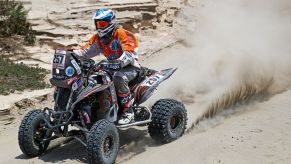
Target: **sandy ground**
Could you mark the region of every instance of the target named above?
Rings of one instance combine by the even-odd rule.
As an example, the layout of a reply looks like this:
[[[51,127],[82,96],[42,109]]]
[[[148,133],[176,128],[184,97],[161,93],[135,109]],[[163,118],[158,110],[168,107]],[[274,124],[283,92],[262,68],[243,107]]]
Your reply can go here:
[[[125,153],[141,153],[129,159],[121,157],[124,155],[122,153],[119,157],[121,162],[128,163],[205,163],[209,164],[230,163],[244,164],[248,163],[267,164],[287,164],[291,159],[291,143],[290,138],[291,132],[287,130],[291,128],[291,114],[289,109],[290,104],[291,90],[277,95],[266,101],[256,103],[244,108],[242,112],[233,115],[214,127],[210,128],[203,128],[203,124],[200,129],[196,129],[175,142],[162,146],[154,145],[147,136],[143,138],[144,132],[133,130],[122,133],[121,138],[141,142],[133,145],[138,147],[129,150]],[[46,154],[38,158],[31,159],[27,159],[22,154],[18,147],[16,140],[17,140],[17,123],[14,127],[6,131],[0,135],[0,143],[1,147],[0,151],[1,163],[42,163],[46,162],[53,163],[61,163],[65,162],[72,163],[86,163],[86,153],[82,150],[84,147],[77,142],[73,141],[67,144],[57,148],[49,150]],[[132,132],[136,135],[128,135]]]
[[[119,154],[116,163],[197,163],[215,164],[223,163],[232,164],[261,163],[288,164],[291,160],[290,140],[291,114],[289,107],[291,103],[291,90],[288,90],[290,73],[290,27],[291,3],[284,0],[274,2],[270,1],[256,0],[252,2],[245,0],[220,0],[216,1],[210,0],[189,0],[184,2],[186,5],[180,14],[175,18],[182,29],[179,37],[173,37],[177,40],[174,45],[168,44],[165,49],[161,48],[153,57],[142,56],[143,64],[156,69],[161,69],[175,66],[179,68],[177,72],[172,77],[159,87],[157,93],[146,103],[150,105],[159,98],[170,97],[183,101],[188,109],[189,121],[190,126],[207,109],[212,102],[223,97],[223,93],[228,92],[234,87],[243,85],[245,81],[253,83],[254,88],[261,88],[260,81],[268,81],[269,77],[274,81],[267,90],[268,96],[253,94],[259,97],[264,97],[244,104],[234,104],[231,108],[209,120],[203,120],[180,139],[167,145],[157,145],[148,137],[146,128],[132,128],[125,130],[120,130],[121,145]],[[87,163],[85,148],[79,143],[75,141],[59,146],[60,141],[53,143],[47,153],[37,158],[28,159],[21,153],[17,143],[17,133],[20,119],[15,119],[13,123],[5,126],[0,132],[0,163]],[[68,6],[79,11],[76,4],[68,0]],[[51,101],[44,101],[38,104],[42,107],[51,105]],[[85,10],[91,10],[86,0],[84,2]],[[151,5],[157,1],[145,1],[141,3]],[[34,21],[44,21],[36,17]],[[171,33],[163,33],[166,37]],[[58,6],[58,1],[54,1],[55,5]],[[175,3],[168,3],[172,7]],[[143,37],[148,39],[149,35]],[[167,4],[167,0],[162,3]],[[57,39],[53,39],[55,43]]]
[[[241,107],[241,112],[231,116],[216,126],[212,127],[201,125],[200,129],[198,128],[173,143],[162,146],[154,147],[149,146],[148,150],[126,162],[127,163],[159,163],[164,164],[173,163],[181,163],[185,164],[189,163],[218,164],[222,163],[229,164],[233,163],[238,164],[256,163],[257,164],[288,164],[291,160],[291,142],[290,137],[291,133],[289,129],[291,128],[291,114],[290,110],[291,90],[277,95],[265,101],[252,104],[246,107]]]

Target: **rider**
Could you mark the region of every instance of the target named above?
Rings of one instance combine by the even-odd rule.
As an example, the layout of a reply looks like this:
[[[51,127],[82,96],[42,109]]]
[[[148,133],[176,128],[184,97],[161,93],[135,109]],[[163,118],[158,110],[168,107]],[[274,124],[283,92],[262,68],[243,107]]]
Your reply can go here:
[[[127,124],[134,120],[134,114],[131,106],[133,103],[133,99],[128,85],[129,81],[133,80],[137,75],[140,68],[140,64],[138,62],[137,50],[138,46],[138,41],[134,34],[124,29],[117,23],[115,13],[111,9],[107,8],[98,9],[93,18],[96,29],[96,33],[92,36],[87,44],[83,46],[79,49],[74,51],[77,55],[82,56],[86,58],[91,58],[100,54],[104,55],[108,61],[119,61],[121,64],[121,69],[117,71],[113,74],[113,81],[115,85],[117,93],[118,98],[120,102],[123,113],[121,117],[118,122],[120,124]]]

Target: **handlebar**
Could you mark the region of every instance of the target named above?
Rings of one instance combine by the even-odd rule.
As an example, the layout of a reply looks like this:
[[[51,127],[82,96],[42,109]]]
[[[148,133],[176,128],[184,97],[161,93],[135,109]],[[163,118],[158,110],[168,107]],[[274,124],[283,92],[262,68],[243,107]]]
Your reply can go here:
[[[89,75],[90,74],[93,72],[97,72],[100,70],[102,70],[108,72],[116,71],[121,69],[121,65],[120,61],[112,60],[114,61],[102,60],[96,63],[95,62],[95,61],[91,59],[86,59],[82,58],[76,54],[74,53],[72,49],[71,49],[64,50],[73,57],[76,61],[85,71],[84,73]],[[87,63],[89,64],[86,64]]]

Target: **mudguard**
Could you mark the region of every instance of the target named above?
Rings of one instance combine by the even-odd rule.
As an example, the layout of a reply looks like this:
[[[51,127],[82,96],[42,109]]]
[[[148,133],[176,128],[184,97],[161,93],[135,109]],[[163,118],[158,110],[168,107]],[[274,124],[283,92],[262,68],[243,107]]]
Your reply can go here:
[[[115,88],[113,82],[108,82],[110,83],[106,84],[94,86],[93,87],[89,85],[79,94],[76,100],[72,105],[72,108],[74,108],[78,103],[84,99],[89,96],[97,93],[109,88],[112,99],[112,104],[107,115],[107,118],[105,118],[111,122],[115,122],[117,120],[117,116],[118,108],[116,95]]]
[[[159,71],[148,77],[137,86],[134,97],[135,97],[135,104],[138,105],[139,105],[147,100],[153,93],[155,88],[162,82],[169,78],[177,69],[178,68],[170,68],[168,69],[167,69]]]
[[[103,85],[98,85],[93,87],[89,86],[88,86],[83,90],[82,91],[78,96],[76,100],[72,105],[72,108],[76,106],[75,105],[81,101],[85,98],[91,95],[104,90],[111,86],[112,85],[112,81],[111,83]]]

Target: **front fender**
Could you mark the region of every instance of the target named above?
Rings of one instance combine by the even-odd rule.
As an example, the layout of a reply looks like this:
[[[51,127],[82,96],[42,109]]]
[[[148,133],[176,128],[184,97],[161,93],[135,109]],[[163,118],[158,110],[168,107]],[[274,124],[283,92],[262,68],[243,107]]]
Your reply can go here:
[[[93,87],[87,86],[78,96],[76,100],[72,105],[72,108],[74,108],[77,103],[78,103],[87,97],[96,93],[104,90],[108,88],[112,85],[112,82],[110,82],[110,83],[102,85],[98,85]]]

